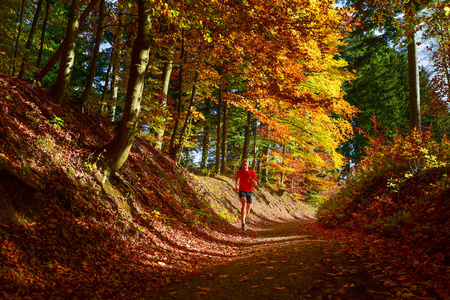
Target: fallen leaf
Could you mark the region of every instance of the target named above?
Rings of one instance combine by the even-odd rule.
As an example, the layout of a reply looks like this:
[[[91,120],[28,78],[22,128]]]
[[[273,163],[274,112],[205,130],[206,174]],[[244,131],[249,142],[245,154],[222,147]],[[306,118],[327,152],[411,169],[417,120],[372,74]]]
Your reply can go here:
[[[397,284],[391,281],[385,281],[384,284],[384,286],[389,287],[393,287],[397,285]]]
[[[269,280],[273,279],[273,277],[266,277],[263,279]]]
[[[343,288],[339,289],[339,290],[335,292],[335,295],[345,295],[346,294],[346,290]]]
[[[284,290],[287,288],[285,287],[275,287],[276,289],[280,290]]]

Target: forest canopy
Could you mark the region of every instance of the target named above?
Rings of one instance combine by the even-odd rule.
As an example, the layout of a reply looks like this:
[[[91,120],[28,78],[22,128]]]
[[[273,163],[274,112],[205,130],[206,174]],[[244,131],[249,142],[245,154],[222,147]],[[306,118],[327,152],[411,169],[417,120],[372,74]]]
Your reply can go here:
[[[227,174],[235,171],[242,159],[247,158],[263,180],[291,190],[302,197],[325,190],[341,175],[350,157],[354,162],[361,159],[367,138],[354,128],[370,132],[371,114],[388,117],[390,123],[385,123],[392,136],[400,131],[400,124],[407,121],[408,102],[405,87],[407,64],[404,49],[391,43],[409,37],[402,34],[403,22],[391,22],[396,16],[376,12],[386,1],[372,1],[368,7],[365,1],[348,1],[343,9],[332,1],[273,0],[231,1],[166,1],[144,0],[135,1],[77,0],[10,0],[1,4],[0,47],[0,71],[30,81],[43,88],[60,104],[76,104],[85,114],[102,113],[116,128],[116,136],[100,150],[97,165],[107,181],[109,174],[120,169],[127,158],[135,137],[139,136],[151,142],[156,148],[169,153],[178,164],[203,173]],[[442,101],[448,88],[448,79],[445,75],[445,54],[433,54],[432,59],[436,67],[432,76],[421,75],[421,79],[430,81],[420,86],[427,92],[424,109],[432,111],[433,117],[423,118],[426,124],[441,124],[440,137],[447,130],[441,115],[448,114]],[[419,14],[420,9],[406,10],[414,12],[414,20],[427,20],[421,25],[430,41],[437,43],[438,50],[432,53],[444,53],[448,47],[448,33],[439,29],[448,18],[440,1],[431,4],[421,1],[417,6],[429,7],[424,14]],[[384,34],[373,35],[373,31],[383,26]],[[400,13],[404,7],[396,7]]]

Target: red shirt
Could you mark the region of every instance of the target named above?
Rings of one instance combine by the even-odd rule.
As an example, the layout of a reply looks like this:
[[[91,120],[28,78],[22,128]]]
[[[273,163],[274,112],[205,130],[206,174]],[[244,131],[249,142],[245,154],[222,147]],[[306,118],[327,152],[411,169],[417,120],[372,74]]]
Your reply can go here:
[[[255,172],[250,169],[248,169],[248,171],[243,170],[245,169],[240,169],[237,173],[237,177],[236,181],[238,178],[240,183],[239,186],[239,191],[248,192],[252,192],[253,190],[253,188],[251,180],[249,176],[253,176],[252,177],[256,182],[256,176]]]

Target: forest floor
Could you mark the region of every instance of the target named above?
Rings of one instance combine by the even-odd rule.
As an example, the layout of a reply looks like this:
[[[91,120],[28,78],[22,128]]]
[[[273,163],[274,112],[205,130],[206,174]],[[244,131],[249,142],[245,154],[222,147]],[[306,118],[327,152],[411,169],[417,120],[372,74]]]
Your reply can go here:
[[[95,177],[95,153],[114,136],[113,124],[98,114],[81,114],[76,104],[56,105],[39,87],[0,73],[0,299],[138,299],[195,298],[234,299],[257,298],[285,299],[301,297],[315,299],[445,299],[448,294],[448,265],[440,261],[421,260],[421,252],[398,241],[364,232],[323,228],[316,223],[314,210],[304,203],[291,199],[285,191],[270,185],[261,184],[255,190],[255,202],[248,220],[248,231],[240,229],[239,213],[240,203],[234,188],[234,176],[197,176],[175,165],[167,155],[154,149],[143,137],[136,139],[126,165],[103,187]]]
[[[300,221],[281,223],[274,223],[263,226],[251,226],[249,230],[242,234],[253,238],[253,242],[242,247],[240,255],[232,261],[202,270],[199,274],[193,274],[178,278],[173,282],[162,286],[153,293],[152,298],[157,299],[315,299],[394,299],[409,295],[403,290],[395,290],[395,285],[386,273],[380,272],[384,267],[376,264],[373,259],[366,257],[351,249],[347,241],[335,238],[322,232],[317,232],[318,228],[314,221]]]

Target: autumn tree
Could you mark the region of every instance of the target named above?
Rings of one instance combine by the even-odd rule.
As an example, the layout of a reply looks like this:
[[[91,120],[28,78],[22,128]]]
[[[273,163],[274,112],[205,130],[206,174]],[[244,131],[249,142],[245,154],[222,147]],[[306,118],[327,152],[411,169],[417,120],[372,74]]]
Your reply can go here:
[[[57,62],[63,55],[66,56],[65,60],[67,60],[67,53],[70,53],[76,49],[76,44],[73,44],[74,40],[76,42],[78,32],[75,32],[74,29],[78,29],[80,24],[84,22],[89,15],[93,8],[95,7],[99,0],[92,0],[88,2],[88,4],[79,17],[78,15],[82,7],[80,1],[76,0],[76,5],[73,12],[76,22],[72,25],[66,27],[66,35],[58,46],[56,50],[52,54],[51,58],[47,61],[45,65],[36,75],[36,80],[41,81],[44,77],[48,75]],[[69,38],[72,43],[72,46],[67,46],[68,41]],[[72,12],[72,6],[69,11]],[[62,68],[60,66],[59,70]]]
[[[425,126],[432,126],[434,134],[437,140],[442,140],[445,134],[450,134],[450,129],[448,105],[450,101],[450,71],[449,67],[450,63],[450,33],[448,29],[450,25],[450,6],[446,6],[442,3],[437,3],[434,5],[430,5],[427,10],[424,17],[425,21],[422,27],[424,31],[423,37],[427,45],[427,50],[431,53],[430,60],[432,64],[426,73],[422,80],[427,81],[429,89],[424,94],[429,97],[424,101],[424,120]]]
[[[33,20],[30,31],[25,48],[26,48],[27,52],[31,49],[33,43],[33,39],[37,29],[38,23],[39,18],[42,10],[43,4],[43,0],[39,0],[37,4],[36,10],[34,15]],[[26,53],[23,57],[23,58],[18,78],[22,79],[24,78],[27,67],[28,69],[27,62],[27,58],[29,54],[29,53]]]
[[[104,14],[105,6],[105,0],[100,0],[100,3],[98,11],[98,19],[97,30],[95,38],[95,45],[92,60],[90,65],[90,69],[87,82],[83,93],[79,101],[82,109],[84,109],[89,96],[90,91],[94,82],[95,75],[97,68],[98,56],[103,33]]]
[[[151,12],[152,8],[149,2],[144,0],[139,0],[137,10],[138,17],[137,20],[137,33],[132,52],[128,83],[124,112],[115,137],[105,148],[105,150],[97,164],[102,171],[103,175],[103,181],[108,179],[110,174],[120,169],[127,159],[138,127],[138,121],[140,110],[140,106],[145,79],[145,75],[149,61],[149,56],[152,38],[152,25]]]
[[[63,102],[70,86],[75,93],[87,92],[91,84],[91,99],[104,99],[94,108],[101,111],[108,90],[128,84],[126,91],[119,91],[125,97],[110,97],[119,103],[125,101],[123,108],[119,106],[116,115],[121,117],[115,138],[107,145],[98,162],[106,178],[110,173],[118,170],[126,160],[136,133],[144,136],[156,146],[170,153],[176,161],[192,149],[203,148],[202,166],[206,167],[208,156],[215,159],[217,174],[235,168],[243,157],[249,157],[269,176],[278,176],[278,170],[299,184],[302,174],[308,174],[308,180],[325,176],[342,162],[336,153],[337,144],[329,141],[328,136],[340,142],[349,135],[347,129],[338,132],[337,127],[347,127],[354,108],[344,104],[340,88],[343,82],[352,78],[352,74],[345,70],[346,64],[337,57],[342,38],[349,28],[348,12],[333,7],[333,3],[324,1],[308,2],[295,0],[281,3],[275,0],[246,2],[226,1],[196,1],[153,3],[138,1],[138,26],[133,26],[136,7],[127,1],[105,2],[112,8],[105,20],[104,36],[94,44],[107,46],[99,49],[97,65],[92,59],[97,50],[90,45],[96,31],[101,34],[96,18],[89,15],[99,0],[84,2],[73,0],[70,19],[48,27],[51,31],[49,42],[62,41],[59,48],[52,44],[52,51],[44,51],[43,61],[47,62],[37,76],[38,80],[50,82],[54,74],[52,68],[57,60],[61,58],[57,82],[53,91],[57,101]],[[307,126],[310,115],[317,115],[317,121],[328,126],[314,125],[321,134],[312,134],[310,149],[300,142],[306,132],[312,132]],[[66,24],[66,34],[60,34],[62,23]],[[300,122],[306,126],[304,131],[298,130]],[[115,80],[120,72],[122,80]],[[79,34],[79,45],[74,45]],[[33,14],[27,13],[27,21]],[[72,68],[75,75],[71,81]]]
[[[73,66],[75,59],[75,53],[78,35],[78,30],[80,25],[80,21],[82,5],[82,0],[72,0],[65,38],[65,43],[63,47],[58,75],[57,79],[52,88],[52,95],[55,101],[59,103],[65,103],[69,89]]]

